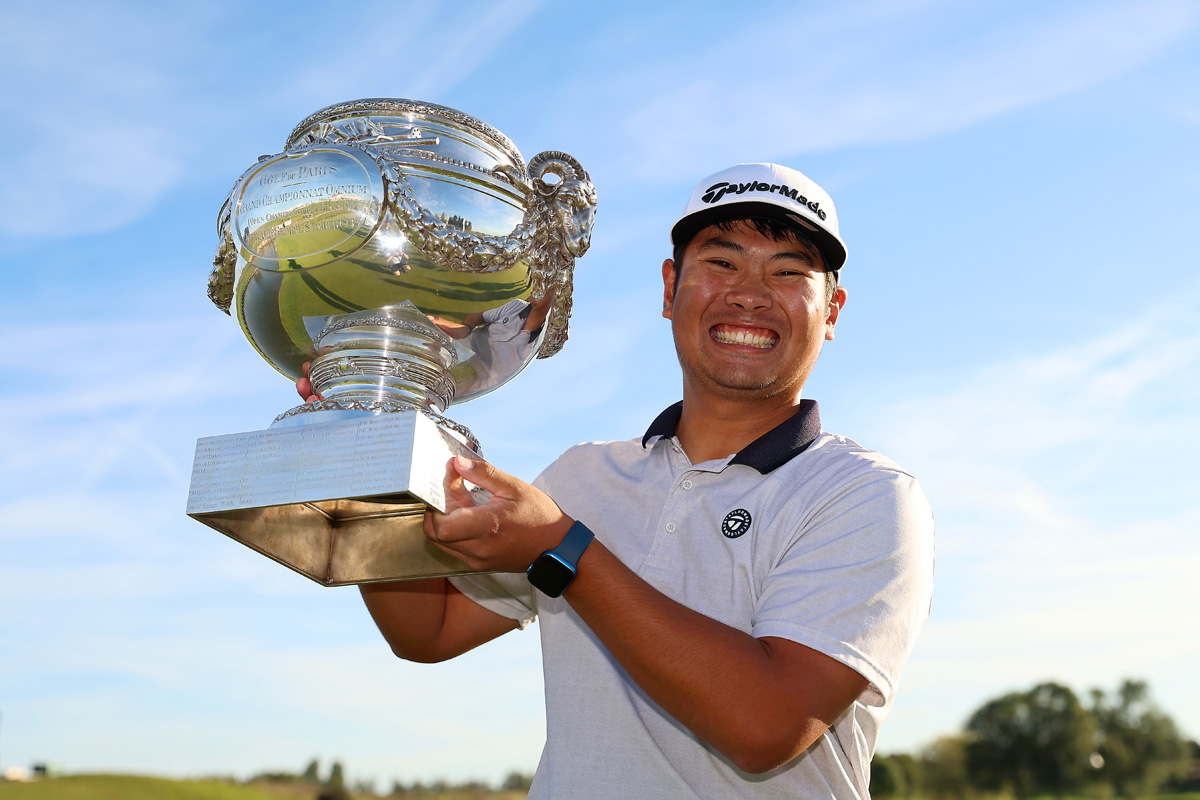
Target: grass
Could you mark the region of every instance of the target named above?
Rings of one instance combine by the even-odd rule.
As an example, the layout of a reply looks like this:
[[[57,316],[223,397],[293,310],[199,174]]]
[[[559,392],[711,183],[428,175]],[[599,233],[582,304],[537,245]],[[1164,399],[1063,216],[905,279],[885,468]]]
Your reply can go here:
[[[1200,800],[1200,792],[1183,792],[1179,793],[1162,793],[1144,796],[1142,800]],[[1012,796],[1006,794],[978,793],[970,796],[978,800],[1013,800]],[[1100,795],[1093,794],[1091,795],[1066,795],[1060,800],[1097,800]],[[1037,795],[1034,800],[1059,800],[1051,795]],[[926,800],[925,796],[918,795],[910,800]],[[1120,800],[1114,796],[1105,795],[1111,800]]]
[[[0,800],[313,800],[318,792],[314,787],[300,783],[269,783],[237,784],[216,780],[174,780],[161,778],[123,775],[73,775],[23,783],[0,782]],[[399,798],[418,797],[423,800],[524,800],[524,791],[494,792],[451,789],[439,794],[403,795]],[[355,796],[362,800],[375,795]]]
[[[295,800],[316,798],[316,789],[300,784],[236,784],[215,780],[174,780],[150,777],[119,775],[75,775],[25,783],[0,783],[0,800]],[[439,794],[420,794],[421,800],[520,800],[525,796],[523,791],[493,792],[451,789]],[[1156,795],[1152,800],[1200,800],[1200,792]],[[1095,800],[1090,798],[1072,796],[1063,800]],[[400,795],[402,799],[419,795]]]
[[[280,795],[271,793],[259,788],[211,780],[187,780],[179,781],[160,778],[118,775],[74,775],[24,783],[0,783],[0,800],[279,800]]]

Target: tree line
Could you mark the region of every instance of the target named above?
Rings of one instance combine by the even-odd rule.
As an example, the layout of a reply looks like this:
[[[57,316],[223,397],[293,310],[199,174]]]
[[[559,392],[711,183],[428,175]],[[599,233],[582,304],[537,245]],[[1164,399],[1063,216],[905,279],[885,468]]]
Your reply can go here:
[[[1085,702],[1068,687],[1051,681],[989,700],[972,713],[959,733],[941,737],[915,754],[876,754],[871,764],[870,789],[874,798],[910,798],[914,800],[969,800],[1006,794],[1021,800],[1037,796],[1093,795],[1134,800],[1174,791],[1200,792],[1200,743],[1184,740],[1174,721],[1153,702],[1146,681],[1124,680],[1112,693],[1091,689]],[[427,783],[394,781],[387,795],[379,794],[373,781],[350,782],[337,760],[323,776],[316,758],[299,774],[269,773],[257,776],[249,782],[298,783],[308,788],[314,800],[350,800],[363,797],[420,798],[447,796],[483,798],[498,792],[528,790],[532,775],[513,771],[496,788],[478,780],[456,783],[438,780]]]
[[[438,798],[443,796],[485,798],[494,794],[529,790],[533,775],[512,770],[496,787],[478,779],[455,782],[438,779],[426,783],[419,780],[408,783],[397,780],[393,781],[389,793],[384,795],[379,794],[374,780],[359,780],[352,782],[347,778],[341,761],[333,761],[326,776],[322,777],[319,759],[312,759],[301,773],[279,772],[265,772],[254,776],[246,782],[251,785],[262,784],[290,787],[290,794],[303,797],[307,791],[314,800],[351,800],[380,797],[408,800],[412,798]]]
[[[1124,680],[1112,694],[1093,688],[1086,704],[1068,687],[1054,682],[1041,683],[1026,691],[1012,692],[989,701],[972,713],[960,734],[941,737],[917,754],[876,755],[871,766],[871,794],[879,798],[930,798],[934,800],[966,800],[984,793],[1005,792],[1021,800],[1038,795],[1064,796],[1076,793],[1097,793],[1132,799],[1147,797],[1163,791],[1200,790],[1196,766],[1200,761],[1200,744],[1183,738],[1173,720],[1153,703],[1146,681]]]

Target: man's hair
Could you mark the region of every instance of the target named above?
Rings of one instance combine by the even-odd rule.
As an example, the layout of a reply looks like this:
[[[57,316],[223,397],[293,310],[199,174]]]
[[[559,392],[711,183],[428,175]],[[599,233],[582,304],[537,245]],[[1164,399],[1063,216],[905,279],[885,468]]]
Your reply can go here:
[[[748,225],[761,235],[777,242],[786,241],[793,241],[820,255],[823,264],[828,264],[824,254],[807,233],[800,225],[768,217],[753,217],[749,218],[722,220],[711,225],[724,233],[731,232],[740,225]],[[673,253],[674,289],[677,290],[680,279],[683,255],[691,239],[674,244]],[[839,270],[826,270],[826,304],[831,300],[838,284]]]

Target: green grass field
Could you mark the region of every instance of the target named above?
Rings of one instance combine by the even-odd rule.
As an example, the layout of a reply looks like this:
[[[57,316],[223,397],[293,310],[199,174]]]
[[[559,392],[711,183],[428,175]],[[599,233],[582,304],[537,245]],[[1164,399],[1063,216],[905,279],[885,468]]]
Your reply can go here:
[[[0,783],[0,800],[283,800],[315,797],[315,790],[296,784],[267,787],[260,785],[241,785],[212,780],[174,780],[148,777],[116,775],[76,775],[25,783]],[[451,790],[440,794],[421,794],[422,800],[518,800],[524,796],[523,792],[478,792]],[[1154,800],[1200,800],[1200,792],[1158,795]],[[1068,797],[1063,800],[1095,800],[1083,797]]]
[[[179,781],[150,777],[112,775],[79,775],[61,777],[25,783],[0,783],[0,799],[10,800],[279,800],[281,795],[267,792],[255,787],[203,780]]]
[[[242,785],[213,780],[174,780],[150,777],[119,775],[75,775],[22,783],[0,782],[0,800],[313,800],[317,793],[316,788],[300,783]],[[482,792],[462,790],[450,790],[440,794],[420,794],[421,800],[522,800],[525,792]],[[375,797],[371,795],[357,795],[358,799]]]

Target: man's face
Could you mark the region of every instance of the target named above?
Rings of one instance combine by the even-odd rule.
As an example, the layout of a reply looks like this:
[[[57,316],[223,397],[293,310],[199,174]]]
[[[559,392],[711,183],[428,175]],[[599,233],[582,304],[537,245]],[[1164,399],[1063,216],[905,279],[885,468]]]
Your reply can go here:
[[[816,361],[824,341],[833,339],[836,320],[847,294],[839,286],[827,303],[826,281],[828,277],[820,254],[791,239],[776,241],[761,234],[748,224],[737,224],[730,232],[711,227],[701,230],[684,250],[677,287],[671,259],[663,264],[664,298],[663,316],[671,320],[676,348],[687,387],[695,391],[724,398],[751,400],[781,396],[789,400],[798,396]]]

